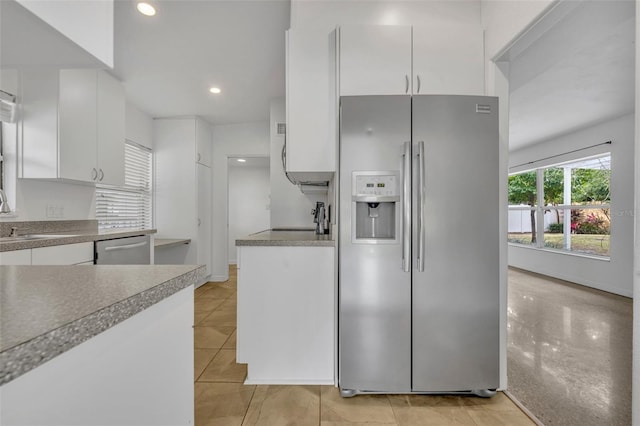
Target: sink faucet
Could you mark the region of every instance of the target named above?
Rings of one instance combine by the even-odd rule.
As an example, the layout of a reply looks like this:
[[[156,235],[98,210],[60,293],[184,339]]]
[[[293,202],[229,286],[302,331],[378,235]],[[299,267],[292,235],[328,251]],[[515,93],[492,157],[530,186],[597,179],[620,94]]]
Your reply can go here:
[[[16,227],[11,227],[11,232],[9,236],[12,237],[17,237],[18,235],[18,228]]]
[[[10,207],[8,203],[8,199],[4,190],[0,189],[0,213],[10,213],[11,211]]]

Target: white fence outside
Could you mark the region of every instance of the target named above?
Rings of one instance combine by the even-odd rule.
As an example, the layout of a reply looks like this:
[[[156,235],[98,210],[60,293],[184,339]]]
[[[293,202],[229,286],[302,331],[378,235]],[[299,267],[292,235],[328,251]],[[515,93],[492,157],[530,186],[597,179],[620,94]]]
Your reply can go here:
[[[510,208],[514,207],[521,208],[530,206],[524,205],[510,205],[508,213],[508,233],[529,233],[532,231],[531,226],[531,210],[513,210]],[[544,217],[544,229],[547,230],[550,224],[558,223],[556,211],[546,211]]]

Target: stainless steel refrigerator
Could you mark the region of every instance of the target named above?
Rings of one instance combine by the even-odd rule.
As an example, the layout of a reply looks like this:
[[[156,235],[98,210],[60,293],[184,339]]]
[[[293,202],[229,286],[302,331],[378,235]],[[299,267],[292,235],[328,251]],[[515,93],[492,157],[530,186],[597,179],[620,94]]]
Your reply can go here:
[[[343,396],[365,393],[469,393],[490,397],[499,385],[499,175],[498,103],[494,97],[419,95],[415,96],[370,96],[342,97],[340,115],[339,244],[339,385]]]

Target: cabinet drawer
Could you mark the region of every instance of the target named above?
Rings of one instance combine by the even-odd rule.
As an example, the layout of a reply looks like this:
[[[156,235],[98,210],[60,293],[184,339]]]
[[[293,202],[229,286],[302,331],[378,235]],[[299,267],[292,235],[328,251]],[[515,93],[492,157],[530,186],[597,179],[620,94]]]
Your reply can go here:
[[[24,249],[22,250],[8,251],[4,252],[0,252],[0,265],[31,265],[31,261],[32,249]]]
[[[93,261],[93,242],[80,243],[56,246],[36,248],[32,249],[32,265],[70,265]]]

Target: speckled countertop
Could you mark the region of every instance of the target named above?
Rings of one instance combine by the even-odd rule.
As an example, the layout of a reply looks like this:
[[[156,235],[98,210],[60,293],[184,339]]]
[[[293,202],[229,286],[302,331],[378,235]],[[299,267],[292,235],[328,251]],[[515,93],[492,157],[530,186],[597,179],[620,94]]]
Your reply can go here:
[[[335,247],[335,241],[332,234],[320,235],[316,235],[313,230],[299,229],[301,230],[283,229],[273,229],[264,231],[236,240],[236,246],[308,246]]]
[[[141,230],[111,231],[74,231],[54,232],[55,237],[12,241],[8,240],[4,241],[0,241],[0,252],[26,249],[59,245],[96,241],[142,235],[152,234],[158,232],[154,229],[139,229]],[[46,233],[37,233],[39,234],[46,235]]]
[[[200,282],[205,276],[205,266],[183,265],[88,265],[84,266],[0,266],[0,386],[37,367],[47,361],[151,306],[184,288]]]

